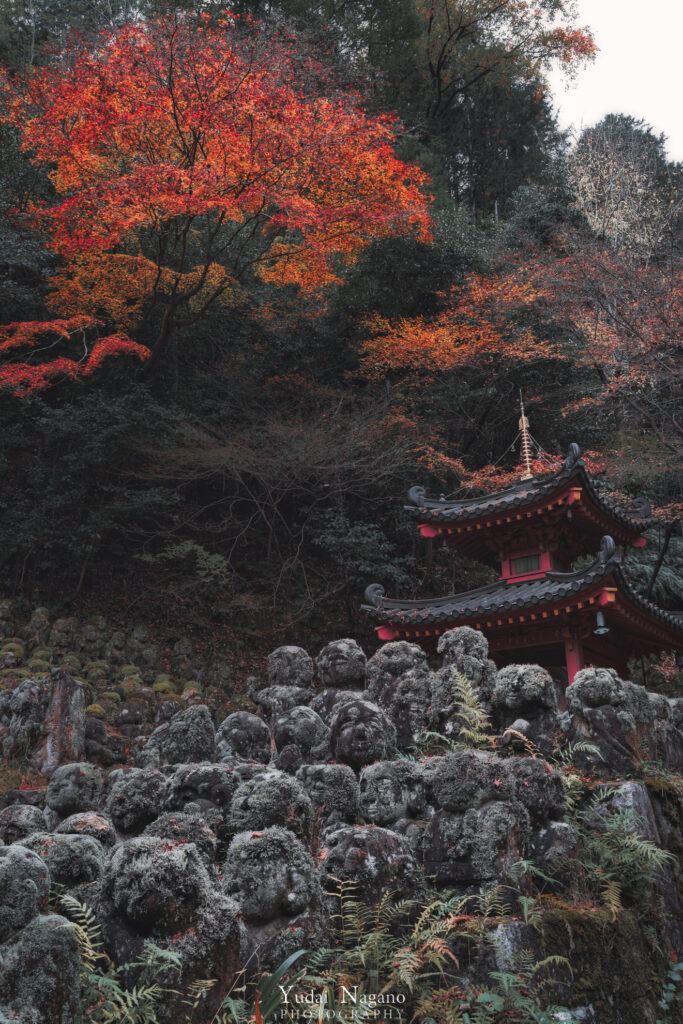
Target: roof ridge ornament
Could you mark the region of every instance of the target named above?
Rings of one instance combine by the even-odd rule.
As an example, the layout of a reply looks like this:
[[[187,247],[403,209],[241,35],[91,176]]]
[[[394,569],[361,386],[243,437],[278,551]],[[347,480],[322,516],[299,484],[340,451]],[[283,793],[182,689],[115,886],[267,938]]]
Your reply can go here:
[[[634,511],[633,514],[633,518],[642,519],[649,518],[652,514],[652,509],[651,504],[645,497],[638,497],[633,500]]]
[[[604,565],[617,555],[617,547],[612,537],[606,534],[602,539],[598,559],[600,564]]]
[[[579,461],[581,457],[581,448],[577,443],[573,442],[569,445],[564,465],[566,469],[572,469]]]
[[[410,503],[418,507],[424,507],[424,503],[426,496],[426,491],[424,487],[418,485],[410,488],[408,492],[408,499]]]
[[[381,608],[383,598],[385,594],[385,589],[381,584],[373,583],[366,588],[364,592],[364,601],[372,607]]]
[[[521,455],[524,465],[525,471],[521,477],[522,481],[532,480],[534,477],[532,470],[532,453],[529,426],[529,421],[525,414],[522,392],[520,388],[520,406],[521,414],[518,425],[521,436]]]

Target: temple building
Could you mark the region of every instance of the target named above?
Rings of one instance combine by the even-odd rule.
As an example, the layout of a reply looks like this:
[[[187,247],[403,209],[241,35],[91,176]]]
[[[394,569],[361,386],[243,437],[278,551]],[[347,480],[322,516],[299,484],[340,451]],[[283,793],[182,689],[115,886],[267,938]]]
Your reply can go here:
[[[427,600],[398,600],[387,598],[379,583],[366,588],[362,610],[377,624],[376,631],[381,641],[408,640],[430,649],[444,631],[465,624],[485,633],[492,656],[499,665],[517,661],[534,662],[566,674],[570,684],[578,670],[588,665],[613,667],[625,676],[629,658],[683,647],[683,615],[661,609],[635,591],[622,571],[625,549],[646,545],[645,531],[654,524],[649,504],[641,499],[630,513],[600,497],[580,455],[579,445],[572,444],[560,470],[549,476],[533,477],[527,420],[523,411],[520,426],[525,473],[518,483],[495,494],[461,500],[429,499],[421,487],[410,489],[408,512],[425,538],[441,538],[451,547],[476,560],[499,567],[500,575],[497,582],[465,592]],[[572,572],[572,564],[583,556],[595,556],[591,562]]]

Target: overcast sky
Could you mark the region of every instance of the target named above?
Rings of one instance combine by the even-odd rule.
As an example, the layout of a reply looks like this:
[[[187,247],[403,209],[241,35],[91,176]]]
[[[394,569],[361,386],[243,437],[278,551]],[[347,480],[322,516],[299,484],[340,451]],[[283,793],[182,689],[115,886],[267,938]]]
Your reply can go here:
[[[562,128],[573,126],[577,130],[594,124],[608,113],[623,113],[647,120],[657,134],[664,132],[668,137],[668,154],[671,159],[683,160],[683,0],[578,0],[579,23],[591,29],[599,50],[595,61],[579,72],[575,83],[566,90],[560,73],[553,73],[550,79]]]

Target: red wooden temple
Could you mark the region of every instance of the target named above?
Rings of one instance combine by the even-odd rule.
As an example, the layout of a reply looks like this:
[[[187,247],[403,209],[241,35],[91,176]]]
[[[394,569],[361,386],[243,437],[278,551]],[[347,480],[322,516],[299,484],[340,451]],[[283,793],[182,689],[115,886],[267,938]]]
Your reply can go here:
[[[442,632],[463,624],[482,631],[487,637],[492,657],[500,664],[523,660],[566,671],[569,683],[585,665],[613,667],[625,675],[629,658],[683,647],[683,615],[662,609],[635,592],[622,570],[625,548],[645,546],[644,532],[654,523],[649,504],[642,499],[630,513],[600,497],[574,443],[558,473],[534,479],[530,471],[528,423],[522,414],[522,452],[528,471],[518,483],[498,493],[463,500],[429,499],[421,487],[411,488],[407,510],[426,538],[442,538],[449,546],[479,561],[501,567],[499,581],[470,591],[427,600],[389,600],[380,584],[368,586],[363,611],[378,624],[375,630],[382,641],[407,640],[431,648]],[[599,552],[585,567],[571,571],[575,559]]]

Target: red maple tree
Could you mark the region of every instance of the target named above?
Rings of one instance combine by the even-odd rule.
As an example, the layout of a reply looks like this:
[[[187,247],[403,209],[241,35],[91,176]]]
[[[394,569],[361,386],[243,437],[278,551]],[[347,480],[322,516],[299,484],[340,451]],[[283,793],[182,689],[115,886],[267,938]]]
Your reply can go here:
[[[6,365],[0,373],[0,385],[20,392],[44,385],[62,370],[75,377],[91,371],[104,354],[131,352],[152,365],[163,355],[178,328],[200,318],[216,302],[234,302],[240,283],[251,276],[312,293],[337,280],[340,267],[352,263],[371,238],[410,231],[425,240],[430,236],[424,173],[400,161],[393,152],[394,128],[391,118],[366,116],[356,95],[336,91],[324,69],[287,34],[270,35],[227,16],[216,24],[175,17],[136,24],[102,34],[95,48],[77,44],[52,67],[31,69],[17,79],[3,78],[4,118],[20,129],[23,147],[33,161],[49,165],[57,202],[35,207],[30,213],[64,261],[47,302],[60,319],[33,326],[8,325],[1,351],[13,353],[49,334],[73,337],[72,327],[85,339],[85,359],[75,362],[70,355],[38,372],[25,361]],[[113,333],[90,350],[99,323]]]

